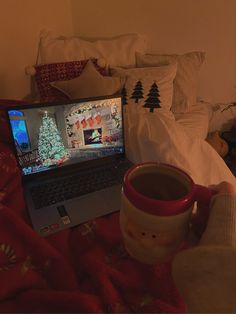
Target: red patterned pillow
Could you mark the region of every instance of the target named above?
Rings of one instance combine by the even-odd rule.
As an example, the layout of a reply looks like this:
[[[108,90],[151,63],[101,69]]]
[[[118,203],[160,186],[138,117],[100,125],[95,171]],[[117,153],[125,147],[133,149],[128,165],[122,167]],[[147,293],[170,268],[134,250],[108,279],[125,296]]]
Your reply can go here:
[[[49,102],[52,101],[67,99],[66,95],[50,85],[51,82],[58,81],[69,80],[79,76],[82,72],[89,59],[84,60],[76,61],[45,64],[35,66],[36,73],[35,74],[35,79],[39,94],[40,100],[41,101]],[[98,65],[98,59],[91,59],[98,71],[103,75],[107,74],[106,68]]]

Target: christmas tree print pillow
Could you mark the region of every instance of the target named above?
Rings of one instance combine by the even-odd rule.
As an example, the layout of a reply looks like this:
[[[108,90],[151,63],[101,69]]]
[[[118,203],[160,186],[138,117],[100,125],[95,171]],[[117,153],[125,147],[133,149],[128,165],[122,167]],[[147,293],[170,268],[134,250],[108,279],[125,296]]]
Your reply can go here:
[[[149,67],[158,66],[176,61],[177,63],[177,70],[176,77],[174,81],[173,99],[172,108],[171,108],[174,113],[183,113],[189,111],[196,103],[197,97],[197,93],[198,77],[201,66],[204,61],[205,57],[205,53],[198,51],[192,51],[194,52],[189,52],[182,55],[178,55],[174,54],[170,55],[156,55],[144,54],[136,53],[136,58],[137,66],[141,68],[145,67]]]
[[[160,110],[168,112],[171,114],[170,109],[171,109],[173,92],[173,81],[175,77],[177,68],[177,64],[173,62],[172,64],[158,67],[138,68],[125,69],[116,67],[116,68],[111,69],[112,76],[126,77],[125,85],[122,90],[122,102],[124,106],[131,106],[139,111],[146,111],[152,113],[156,113]]]
[[[170,109],[171,108],[173,91],[173,81],[175,77],[177,66],[175,62],[174,64],[159,67],[147,68],[134,68],[130,69],[116,68],[111,69],[112,76],[126,77],[125,83],[121,91],[124,116],[124,125],[126,152],[129,159],[134,162],[138,161],[137,156],[140,156],[139,145],[140,138],[137,136],[141,121],[144,115],[148,115],[150,118],[154,115],[161,116],[165,116],[169,119],[174,120],[174,116]]]

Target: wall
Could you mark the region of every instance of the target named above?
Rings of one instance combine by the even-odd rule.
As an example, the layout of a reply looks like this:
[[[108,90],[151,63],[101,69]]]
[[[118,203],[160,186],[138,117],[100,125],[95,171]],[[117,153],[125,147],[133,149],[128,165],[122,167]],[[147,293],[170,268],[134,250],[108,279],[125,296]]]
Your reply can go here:
[[[25,75],[25,66],[35,64],[37,55],[37,49],[39,38],[40,29],[46,28],[53,29],[60,34],[70,35],[73,34],[71,11],[71,4],[69,0],[0,0],[1,15],[0,22],[0,27],[1,31],[0,36],[1,47],[0,52],[0,98],[12,98],[17,99],[27,97],[30,91],[30,77]]]
[[[1,45],[0,54],[1,61],[0,68],[0,98],[25,98],[30,92],[30,78],[24,74],[25,66],[35,64],[40,30],[44,28],[52,29],[56,34],[65,36],[75,34],[85,37],[109,37],[125,33],[137,32],[147,34],[149,41],[149,51],[156,52],[182,53],[193,50],[206,50],[206,59],[200,74],[199,96],[207,100],[211,100],[215,102],[224,102],[236,99],[236,0],[121,0],[117,1],[105,0],[16,0],[0,0],[1,13],[0,24],[1,31],[0,36]]]
[[[87,0],[85,1],[71,0],[73,23],[75,34],[86,37],[108,37],[124,33],[138,32],[147,34],[149,39],[149,51],[154,52],[183,53],[188,51],[199,50],[206,51],[206,59],[200,74],[199,96],[207,100],[217,102],[227,102],[236,98],[236,0],[121,0],[117,1],[105,0]]]

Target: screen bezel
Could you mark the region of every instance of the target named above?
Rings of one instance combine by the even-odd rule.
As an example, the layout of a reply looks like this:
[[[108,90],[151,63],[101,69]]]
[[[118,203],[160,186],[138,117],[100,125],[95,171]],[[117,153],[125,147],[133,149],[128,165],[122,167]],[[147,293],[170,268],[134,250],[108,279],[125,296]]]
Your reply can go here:
[[[15,105],[10,106],[6,106],[4,109],[6,113],[8,125],[10,129],[11,135],[12,146],[21,175],[23,181],[29,181],[33,179],[39,179],[43,178],[48,175],[53,176],[60,176],[69,172],[73,172],[76,170],[87,168],[91,165],[91,161],[94,166],[99,165],[106,163],[115,159],[125,159],[125,148],[124,125],[124,115],[123,110],[122,99],[120,94],[116,94],[114,95],[105,96],[97,97],[93,97],[77,99],[60,101],[52,102],[45,102]],[[81,103],[92,101],[101,100],[114,99],[116,98],[120,99],[121,106],[122,122],[122,133],[123,147],[124,149],[122,153],[118,153],[113,155],[102,157],[95,159],[79,162],[81,163],[66,165],[61,168],[55,168],[42,172],[38,172],[25,175],[24,174],[20,165],[16,147],[14,140],[13,130],[12,129],[9,116],[8,111],[15,110],[21,110],[35,108],[55,106],[75,104],[76,103]]]

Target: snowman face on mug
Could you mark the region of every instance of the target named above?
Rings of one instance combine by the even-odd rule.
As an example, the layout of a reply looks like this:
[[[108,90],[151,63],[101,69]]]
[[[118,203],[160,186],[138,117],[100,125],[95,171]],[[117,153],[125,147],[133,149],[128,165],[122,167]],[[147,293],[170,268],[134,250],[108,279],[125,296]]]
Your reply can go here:
[[[129,239],[136,242],[143,247],[147,249],[153,248],[156,247],[171,247],[176,244],[176,239],[178,235],[179,231],[175,232],[174,230],[167,232],[164,231],[150,230],[147,225],[146,227],[144,226],[138,225],[130,221],[126,221],[124,225],[124,231]]]

